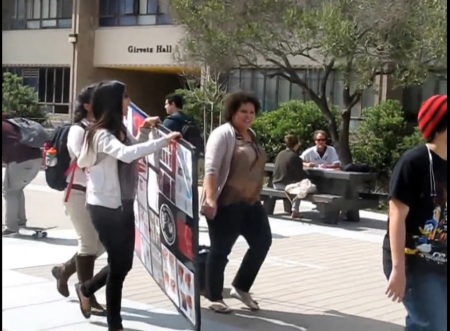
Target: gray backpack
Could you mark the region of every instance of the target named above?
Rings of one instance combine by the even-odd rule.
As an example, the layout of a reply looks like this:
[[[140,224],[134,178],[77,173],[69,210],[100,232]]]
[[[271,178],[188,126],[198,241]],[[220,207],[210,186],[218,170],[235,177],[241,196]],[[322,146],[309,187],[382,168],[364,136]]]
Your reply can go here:
[[[42,125],[32,120],[24,118],[11,118],[7,120],[9,122],[19,128],[21,136],[20,143],[27,146],[34,148],[42,148],[46,142],[50,140],[50,136]]]

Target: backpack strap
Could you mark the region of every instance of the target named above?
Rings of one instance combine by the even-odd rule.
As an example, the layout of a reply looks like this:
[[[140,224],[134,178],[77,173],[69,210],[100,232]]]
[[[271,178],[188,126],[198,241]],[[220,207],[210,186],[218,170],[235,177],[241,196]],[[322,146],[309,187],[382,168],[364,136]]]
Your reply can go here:
[[[74,179],[75,172],[77,168],[76,158],[71,164],[69,168],[66,172],[66,177],[70,175],[71,175],[71,177],[69,183],[64,200],[65,203],[69,200],[70,194],[72,190]]]

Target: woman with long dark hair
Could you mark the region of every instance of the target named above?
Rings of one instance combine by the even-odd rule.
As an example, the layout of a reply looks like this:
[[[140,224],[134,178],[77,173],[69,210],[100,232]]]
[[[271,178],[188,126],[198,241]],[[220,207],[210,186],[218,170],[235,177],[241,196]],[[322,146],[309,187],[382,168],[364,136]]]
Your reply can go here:
[[[106,81],[98,84],[94,90],[92,98],[92,109],[96,122],[87,132],[82,150],[77,162],[79,167],[86,170],[87,176],[87,188],[86,203],[93,224],[99,235],[100,240],[108,253],[108,265],[104,268],[90,280],[75,286],[80,303],[81,312],[86,318],[90,317],[91,306],[89,298],[99,289],[106,284],[106,300],[108,331],[114,331],[123,330],[121,314],[122,287],[125,278],[132,266],[135,237],[135,229],[133,205],[136,191],[138,178],[136,160],[160,150],[171,142],[181,137],[179,133],[174,132],[160,138],[139,143],[127,131],[123,123],[123,118],[126,114],[130,102],[125,84],[117,81]],[[148,134],[151,128],[158,122],[159,118],[148,118],[140,130],[141,136]]]
[[[84,282],[92,278],[94,274],[94,267],[96,258],[104,253],[104,248],[99,239],[98,234],[93,226],[89,213],[85,207],[86,201],[86,175],[80,168],[75,168],[70,173],[67,179],[68,183],[72,182],[65,191],[65,197],[67,194],[67,200],[65,203],[65,210],[71,221],[78,237],[78,249],[76,254],[66,262],[60,265],[53,267],[51,271],[57,282],[57,289],[59,293],[65,297],[69,297],[68,280],[76,271],[77,273],[79,282]],[[94,115],[92,114],[91,99],[95,84],[84,88],[77,97],[74,112],[74,124],[70,127],[67,139],[67,149],[73,163],[80,153],[82,148],[85,131],[94,121]],[[93,294],[90,299],[92,315],[105,315],[105,310],[98,302]],[[70,190],[70,194],[66,191]]]

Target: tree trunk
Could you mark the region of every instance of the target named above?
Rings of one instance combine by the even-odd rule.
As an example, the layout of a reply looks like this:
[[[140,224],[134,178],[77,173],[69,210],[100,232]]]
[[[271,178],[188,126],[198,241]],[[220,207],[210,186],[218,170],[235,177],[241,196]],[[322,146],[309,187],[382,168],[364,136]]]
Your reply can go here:
[[[350,128],[351,110],[345,110],[342,114],[342,125],[341,130],[339,134],[339,140],[337,146],[339,156],[342,166],[352,163],[352,153],[351,153],[349,137]]]
[[[327,119],[328,123],[328,128],[331,140],[332,140],[333,144],[338,144],[339,140],[339,133],[338,126],[336,120],[329,107],[326,103],[318,103],[319,108]]]

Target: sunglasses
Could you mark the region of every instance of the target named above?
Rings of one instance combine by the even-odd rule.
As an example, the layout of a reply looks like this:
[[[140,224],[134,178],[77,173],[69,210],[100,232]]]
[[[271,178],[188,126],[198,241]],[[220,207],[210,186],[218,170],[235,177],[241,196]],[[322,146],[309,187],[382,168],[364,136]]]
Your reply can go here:
[[[316,139],[316,141],[321,142],[326,141],[326,139]]]

